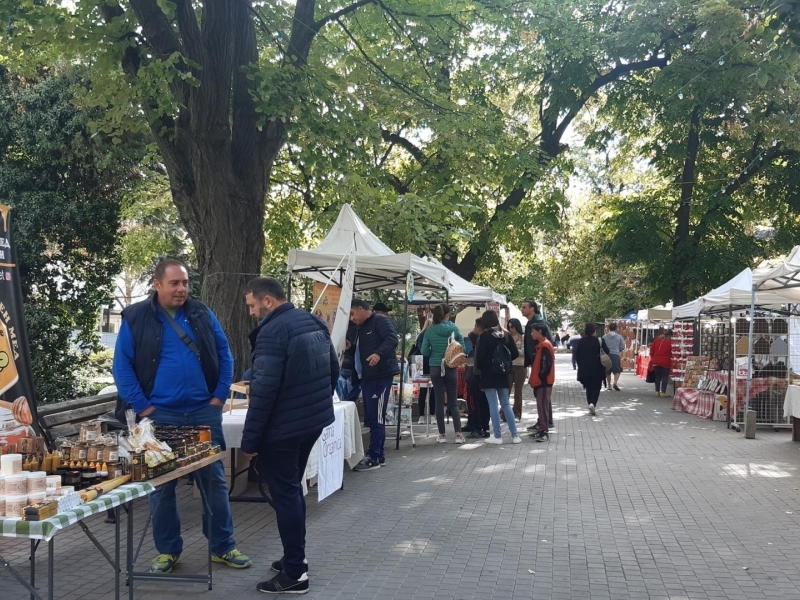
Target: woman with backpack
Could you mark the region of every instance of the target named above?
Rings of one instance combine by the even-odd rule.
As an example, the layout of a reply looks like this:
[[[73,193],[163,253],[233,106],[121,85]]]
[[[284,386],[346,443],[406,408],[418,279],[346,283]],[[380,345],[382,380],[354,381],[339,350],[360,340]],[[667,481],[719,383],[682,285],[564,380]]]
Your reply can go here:
[[[480,387],[487,396],[493,431],[493,435],[485,439],[486,444],[503,444],[498,404],[502,408],[512,439],[512,443],[522,443],[517,431],[513,410],[509,401],[509,380],[513,361],[520,355],[512,336],[500,327],[498,316],[494,311],[486,310],[481,317],[484,329],[479,339],[475,360],[475,367],[480,370]]]
[[[463,337],[459,329],[450,319],[450,308],[445,304],[438,304],[433,309],[433,325],[427,328],[423,340],[421,350],[422,355],[429,358],[431,381],[435,397],[435,408],[437,424],[439,434],[437,443],[446,443],[444,413],[446,400],[449,413],[453,419],[455,434],[455,444],[464,444],[465,439],[461,431],[461,425],[457,394],[458,374],[456,368],[451,368],[444,364],[445,355],[451,337],[464,348]]]

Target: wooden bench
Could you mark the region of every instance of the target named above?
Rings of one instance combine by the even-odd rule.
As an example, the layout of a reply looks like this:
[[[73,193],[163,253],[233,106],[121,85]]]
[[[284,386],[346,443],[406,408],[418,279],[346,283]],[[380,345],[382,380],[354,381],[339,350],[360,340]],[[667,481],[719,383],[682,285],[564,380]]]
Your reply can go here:
[[[52,448],[56,439],[60,437],[69,438],[76,438],[79,434],[81,424],[90,421],[105,417],[105,419],[112,418],[117,401],[117,393],[110,393],[101,395],[75,399],[57,403],[47,404],[37,407],[39,425],[44,434],[48,446]]]

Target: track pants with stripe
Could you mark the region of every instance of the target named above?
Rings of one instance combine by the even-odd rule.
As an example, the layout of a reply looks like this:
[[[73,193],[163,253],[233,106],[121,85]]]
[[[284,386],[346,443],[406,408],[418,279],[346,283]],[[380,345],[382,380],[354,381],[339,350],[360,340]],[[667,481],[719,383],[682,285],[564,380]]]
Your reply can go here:
[[[370,429],[370,440],[367,454],[375,460],[384,459],[384,445],[386,437],[385,426],[385,419],[392,385],[393,377],[388,377],[361,381],[364,408],[364,425]]]

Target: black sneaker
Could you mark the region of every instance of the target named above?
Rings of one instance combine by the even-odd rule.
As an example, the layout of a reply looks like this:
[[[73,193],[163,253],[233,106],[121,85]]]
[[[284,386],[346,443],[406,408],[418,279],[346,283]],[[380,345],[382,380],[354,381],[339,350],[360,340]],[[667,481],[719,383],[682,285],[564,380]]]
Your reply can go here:
[[[613,384],[613,389],[617,391],[620,391],[620,389],[618,385],[617,384]]]
[[[467,437],[472,438],[482,438],[485,436],[484,435],[482,431],[472,430]]]
[[[490,431],[488,430],[484,430],[483,433],[483,438],[489,438],[491,435]]]
[[[380,466],[381,467],[385,466],[386,462],[385,457],[382,457],[378,459],[378,462]]]
[[[533,436],[535,442],[544,442],[549,441],[549,436],[548,432],[539,432]]]
[[[281,594],[306,594],[309,590],[309,579],[307,573],[304,573],[299,580],[294,580],[287,576],[284,572],[281,572],[271,579],[257,584],[257,590],[264,593]]]
[[[284,567],[284,560],[283,558],[278,561],[274,561],[271,565],[271,569],[279,573],[283,571]],[[304,572],[307,573],[308,571],[308,562],[305,558],[303,562],[304,566]]]
[[[370,470],[379,469],[381,465],[378,461],[370,457],[364,457],[354,468],[353,466],[353,471],[357,472]]]
[[[532,432],[538,431],[539,427],[539,424],[537,423],[533,425],[528,427],[527,426],[527,431]]]

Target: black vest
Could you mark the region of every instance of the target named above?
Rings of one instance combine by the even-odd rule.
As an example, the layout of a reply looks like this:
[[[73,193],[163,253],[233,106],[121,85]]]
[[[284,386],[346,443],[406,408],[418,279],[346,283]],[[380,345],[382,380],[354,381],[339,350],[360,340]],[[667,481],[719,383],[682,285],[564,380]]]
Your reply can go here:
[[[163,324],[160,318],[155,294],[150,298],[132,305],[123,310],[122,315],[132,332],[134,343],[134,355],[133,368],[145,396],[150,399],[160,359]],[[208,308],[197,300],[187,299],[183,307],[184,313],[195,334],[195,343],[200,351],[201,365],[209,392],[213,393],[218,383],[220,367],[214,331]]]

